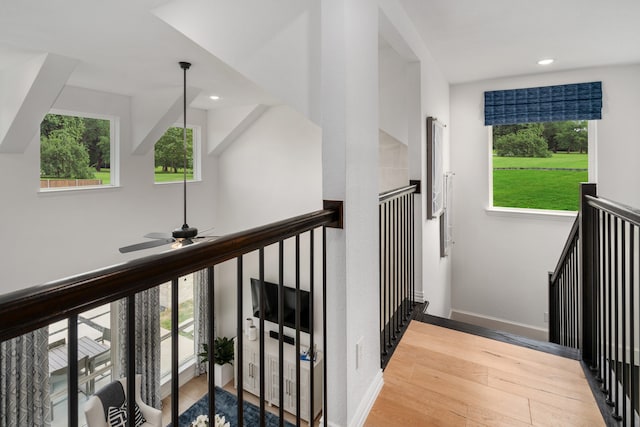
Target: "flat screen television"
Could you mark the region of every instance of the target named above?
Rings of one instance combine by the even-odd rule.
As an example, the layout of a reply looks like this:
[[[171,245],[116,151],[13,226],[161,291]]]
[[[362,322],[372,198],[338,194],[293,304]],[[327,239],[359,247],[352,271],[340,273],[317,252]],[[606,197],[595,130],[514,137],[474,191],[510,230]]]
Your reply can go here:
[[[265,313],[264,320],[278,324],[278,284],[271,283],[264,281],[265,291]],[[284,326],[295,329],[296,303],[296,289],[290,287],[284,286]],[[301,304],[300,321],[301,331],[308,333],[310,332],[309,323],[309,291],[300,290]],[[259,296],[260,288],[260,279],[251,278],[251,289],[253,312],[254,317],[260,318]]]

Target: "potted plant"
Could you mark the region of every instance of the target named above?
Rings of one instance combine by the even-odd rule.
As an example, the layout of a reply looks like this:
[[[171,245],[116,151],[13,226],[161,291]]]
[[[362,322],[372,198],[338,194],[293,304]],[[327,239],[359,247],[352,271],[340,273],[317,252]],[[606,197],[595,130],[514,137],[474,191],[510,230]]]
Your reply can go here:
[[[214,367],[215,371],[215,386],[222,387],[233,379],[233,366],[232,366],[234,359],[234,340],[226,337],[217,337],[214,341],[214,359],[215,363]],[[203,343],[203,351],[199,355],[201,363],[205,363],[209,361],[209,347],[207,343]]]

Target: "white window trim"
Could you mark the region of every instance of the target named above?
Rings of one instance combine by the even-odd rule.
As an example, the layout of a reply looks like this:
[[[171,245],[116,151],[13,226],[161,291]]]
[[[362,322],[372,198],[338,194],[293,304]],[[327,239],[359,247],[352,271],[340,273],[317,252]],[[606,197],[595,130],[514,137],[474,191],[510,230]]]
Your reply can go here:
[[[119,160],[120,142],[119,138],[120,134],[120,121],[119,117],[110,115],[97,114],[60,109],[50,109],[47,114],[54,114],[104,120],[109,120],[110,124],[110,184],[106,185],[73,187],[47,188],[39,188],[38,193],[43,194],[65,192],[78,192],[111,189],[120,187]],[[41,170],[40,165],[41,163],[40,154],[38,154],[38,171]],[[40,140],[40,129],[37,136]]]
[[[187,183],[194,182],[201,182],[201,163],[202,159],[201,140],[201,125],[186,124],[186,128],[192,130],[193,140],[193,179],[187,179]],[[155,172],[154,174],[154,184],[161,185],[172,185],[178,183],[182,183],[184,179],[179,179],[175,181],[159,182],[155,182]],[[183,128],[183,124],[175,124],[169,127]],[[155,170],[155,144],[154,146],[154,172]]]
[[[487,132],[488,164],[488,204],[485,210],[486,214],[491,216],[512,217],[526,217],[538,219],[554,219],[575,218],[576,211],[554,210],[526,208],[519,208],[497,207],[493,205],[493,126],[488,126]],[[597,120],[588,120],[588,178],[589,182],[597,182],[597,166],[596,162],[597,156]]]

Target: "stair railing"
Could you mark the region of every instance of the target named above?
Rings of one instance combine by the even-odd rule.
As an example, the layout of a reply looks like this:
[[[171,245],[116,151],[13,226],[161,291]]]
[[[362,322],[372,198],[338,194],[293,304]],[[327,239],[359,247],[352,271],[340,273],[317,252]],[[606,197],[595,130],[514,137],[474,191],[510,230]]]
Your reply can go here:
[[[640,210],[596,196],[596,184],[581,184],[581,207],[578,224],[579,237],[572,231],[569,241],[577,239],[579,244],[568,243],[564,248],[578,246],[578,250],[565,250],[556,270],[550,274],[550,341],[580,348],[583,361],[589,365],[611,410],[614,419],[623,421],[624,426],[640,425],[638,415],[640,394],[639,389],[640,376],[638,348],[640,337]],[[577,286],[568,291],[563,286],[565,276],[570,276],[572,282],[577,277]]]
[[[579,262],[579,225],[580,217],[577,215],[555,270],[549,273],[549,341],[569,347],[578,348],[580,343],[579,336],[580,314],[578,308],[582,306],[579,302],[581,277]]]
[[[279,253],[275,261],[271,258],[271,269],[279,269],[278,288],[280,303],[283,297],[283,263],[295,264],[296,307],[301,309],[300,276],[300,262],[304,262],[311,275],[303,281],[309,284],[309,359],[314,361],[314,323],[314,306],[321,307],[322,325],[321,329],[323,358],[319,367],[324,385],[314,384],[314,362],[309,363],[310,374],[307,407],[301,407],[301,357],[295,357],[294,366],[296,423],[300,426],[302,410],[312,419],[318,410],[314,397],[322,390],[321,408],[323,417],[327,420],[326,309],[326,227],[342,227],[342,202],[325,201],[325,209],[249,230],[222,237],[214,241],[206,241],[156,255],[149,256],[106,268],[6,294],[0,296],[0,311],[2,318],[0,329],[0,342],[6,341],[61,320],[68,320],[68,364],[67,387],[68,403],[67,424],[72,427],[78,427],[78,317],[82,312],[123,298],[127,300],[125,319],[127,334],[126,366],[128,378],[135,378],[136,372],[135,312],[136,294],[167,282],[172,282],[171,363],[171,421],[174,426],[179,425],[178,318],[178,292],[179,280],[182,276],[201,270],[207,271],[209,291],[207,321],[209,343],[214,341],[214,310],[215,303],[214,268],[229,260],[236,260],[237,281],[232,285],[236,292],[237,304],[237,347],[241,350],[244,331],[243,288],[247,286],[247,267],[242,260],[255,263],[255,257],[245,255],[257,253],[259,277],[260,284],[264,283],[265,249]],[[278,340],[280,373],[271,388],[279,387],[279,402],[283,402],[284,378],[283,371],[283,310],[279,309],[277,326],[280,332]],[[278,397],[265,388],[266,374],[264,368],[259,371],[260,403],[259,425],[266,425],[265,403],[269,399],[274,402]],[[238,367],[237,426],[244,426],[243,409],[244,405],[242,355],[241,351],[237,353]],[[209,398],[208,418],[212,420],[215,413],[214,357],[210,357],[208,386]],[[128,425],[133,425],[134,415],[135,381],[127,381]],[[296,309],[294,354],[302,354],[300,340],[302,310]],[[260,315],[260,365],[267,367],[264,350],[264,317]],[[294,259],[283,257],[283,246],[293,240],[295,246]],[[259,306],[265,308],[264,284],[260,288]],[[280,426],[284,425],[283,405],[279,405]],[[318,273],[320,280],[314,280],[314,265],[322,267]],[[301,251],[302,244],[309,245]],[[46,406],[50,402],[38,402]],[[307,254],[303,260],[300,253]],[[321,248],[318,256],[317,247]]]
[[[420,193],[419,181],[411,181],[411,185],[379,194],[379,265],[380,287],[380,335],[381,365],[384,369],[411,318],[415,304],[415,232],[414,195]]]

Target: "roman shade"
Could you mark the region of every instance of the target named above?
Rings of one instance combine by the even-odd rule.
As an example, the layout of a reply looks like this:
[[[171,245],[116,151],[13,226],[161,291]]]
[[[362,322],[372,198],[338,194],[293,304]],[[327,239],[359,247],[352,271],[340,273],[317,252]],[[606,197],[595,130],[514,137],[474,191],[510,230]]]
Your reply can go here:
[[[485,125],[497,125],[571,120],[592,120],[601,118],[602,100],[602,93],[601,82],[582,83],[507,90],[488,91],[484,93],[484,103]]]

